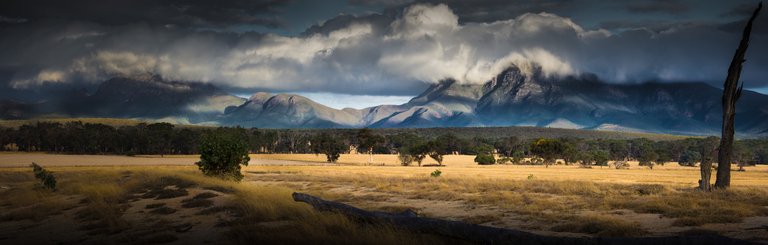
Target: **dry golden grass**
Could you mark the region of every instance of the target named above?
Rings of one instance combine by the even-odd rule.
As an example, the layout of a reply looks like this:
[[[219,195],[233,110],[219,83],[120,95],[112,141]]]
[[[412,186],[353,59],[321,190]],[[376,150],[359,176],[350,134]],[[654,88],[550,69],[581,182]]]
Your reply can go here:
[[[479,165],[473,162],[474,156],[462,155],[447,155],[441,168],[443,177],[458,177],[470,179],[515,180],[526,180],[531,175],[538,180],[567,181],[586,181],[598,183],[631,184],[660,184],[670,187],[679,188],[696,186],[699,178],[699,167],[682,167],[675,163],[668,163],[663,166],[657,166],[652,170],[645,167],[638,167],[637,162],[630,162],[632,168],[624,170],[619,170],[608,167],[595,167],[591,169],[586,169],[575,166],[554,165],[547,168],[540,166],[516,165]],[[374,155],[374,163],[384,163],[386,167],[376,166],[365,166],[368,161],[368,155],[362,154],[343,154],[339,160],[339,166],[259,166],[260,160],[286,160],[316,162],[324,162],[324,156],[311,154],[254,154],[247,170],[255,169],[271,171],[289,171],[310,173],[323,176],[346,175],[371,175],[400,178],[398,177],[427,176],[438,167],[418,167],[414,166],[404,167],[398,163],[396,155]],[[755,167],[748,167],[746,172],[732,171],[732,185],[736,187],[768,187],[768,165],[759,165]],[[436,164],[433,159],[426,158],[423,164]]]
[[[501,165],[481,166],[472,162],[473,156],[446,156],[443,167],[401,167],[393,155],[374,155],[374,162],[384,163],[383,166],[367,165],[369,155],[343,155],[337,165],[318,165],[311,162],[322,162],[325,156],[309,154],[284,154],[252,155],[251,165],[243,169],[246,178],[239,184],[201,176],[195,167],[187,164],[196,161],[196,156],[151,156],[133,157],[93,156],[80,158],[80,163],[89,162],[80,167],[66,166],[79,158],[44,154],[0,154],[0,166],[32,162],[22,156],[38,159],[37,163],[54,171],[60,178],[58,195],[88,199],[87,213],[98,213],[97,218],[114,231],[129,229],[120,219],[120,200],[135,189],[157,184],[157,180],[167,176],[183,180],[204,188],[234,193],[226,210],[237,210],[242,216],[238,221],[228,223],[228,235],[234,243],[254,240],[299,242],[308,238],[330,242],[343,236],[349,244],[374,240],[384,243],[408,243],[433,241],[434,237],[411,235],[394,235],[400,233],[390,227],[362,226],[337,215],[317,213],[304,204],[292,202],[290,192],[301,191],[368,209],[396,212],[409,208],[428,216],[545,233],[579,233],[600,236],[626,236],[668,234],[664,230],[682,231],[708,224],[728,224],[724,233],[744,228],[743,221],[750,218],[750,225],[768,225],[768,205],[768,167],[763,165],[732,173],[733,189],[704,194],[693,189],[699,177],[699,168],[681,167],[676,164],[656,167],[652,170],[633,164],[631,169],[619,170],[606,167],[587,169],[571,166],[531,166]],[[19,211],[7,219],[39,219],[62,212],[55,209],[36,217],[17,208],[25,205],[43,205],[67,208],[73,202],[51,197],[34,186],[31,171],[26,168],[0,168],[0,184],[12,183],[13,189],[0,193],[0,198],[18,195],[18,202],[0,202],[0,208]],[[109,161],[126,161],[138,166],[95,166]],[[766,234],[755,231],[741,237],[766,239]],[[442,177],[432,178],[429,174],[436,169],[442,170]],[[19,163],[4,162],[3,157],[16,157]],[[167,166],[175,162],[186,166]]]
[[[291,198],[292,189],[237,183],[204,176],[193,167],[139,166],[121,167],[49,167],[57,177],[59,190],[54,192],[35,187],[35,180],[28,168],[0,168],[0,185],[6,187],[0,193],[0,224],[12,222],[30,222],[37,224],[54,221],[66,211],[71,211],[78,223],[78,227],[60,227],[62,233],[75,232],[88,229],[87,235],[107,239],[126,239],[123,234],[136,234],[142,225],[125,216],[131,199],[137,199],[148,188],[163,190],[168,186],[185,187],[193,186],[232,193],[227,205],[221,208],[237,213],[237,218],[221,224],[227,228],[220,234],[209,234],[213,236],[221,236],[218,242],[239,243],[291,241],[297,242],[310,240],[322,243],[344,243],[348,244],[371,243],[390,244],[394,243],[415,244],[441,242],[440,238],[408,233],[384,226],[365,226],[338,215],[316,212],[307,205],[295,202]],[[146,236],[143,241],[162,240],[176,240],[175,235],[139,233]],[[34,241],[33,234],[49,231],[35,230],[36,225],[25,231],[30,240],[21,241]]]

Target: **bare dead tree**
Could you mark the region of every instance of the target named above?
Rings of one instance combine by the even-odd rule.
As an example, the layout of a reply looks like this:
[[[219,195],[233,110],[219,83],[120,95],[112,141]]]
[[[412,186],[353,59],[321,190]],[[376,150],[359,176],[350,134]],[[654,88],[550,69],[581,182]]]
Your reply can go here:
[[[729,68],[727,77],[724,83],[724,89],[722,98],[723,114],[722,135],[720,143],[718,158],[718,166],[715,187],[723,189],[730,187],[730,171],[733,148],[735,116],[735,104],[741,95],[743,84],[739,84],[739,80],[743,62],[747,61],[744,59],[748,46],[753,22],[759,13],[762,7],[762,2],[760,2],[757,8],[756,8],[744,29],[741,41],[736,51]]]
[[[718,245],[727,244],[754,244],[748,241],[738,240],[718,235],[678,235],[666,237],[586,237],[552,236],[538,234],[520,230],[500,228],[447,220],[418,216],[412,209],[401,213],[391,213],[368,211],[342,203],[324,200],[318,197],[302,193],[292,193],[294,201],[307,203],[317,210],[338,213],[362,224],[374,224],[390,225],[402,230],[417,233],[435,235],[459,240],[475,244],[521,244],[554,245],[564,244],[579,245],[605,245],[676,244]]]

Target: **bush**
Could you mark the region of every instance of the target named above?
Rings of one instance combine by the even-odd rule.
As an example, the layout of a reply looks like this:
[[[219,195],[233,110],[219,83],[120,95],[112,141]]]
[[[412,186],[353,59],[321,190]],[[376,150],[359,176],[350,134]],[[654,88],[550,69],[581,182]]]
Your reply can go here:
[[[407,153],[402,153],[398,154],[398,158],[402,166],[410,166],[414,160],[415,160],[413,156]]]
[[[430,174],[431,177],[435,177],[436,178],[441,176],[442,171],[441,171],[438,169],[437,169]]]
[[[498,161],[499,164],[507,164],[512,163],[512,159],[508,157],[502,157],[504,158],[500,158]]]
[[[196,163],[199,168],[205,175],[218,177],[228,179],[230,178],[239,181],[243,178],[240,165],[247,166],[250,159],[248,155],[248,145],[241,135],[231,132],[224,132],[218,131],[204,136],[200,144],[200,161]]]
[[[52,172],[49,171],[45,169],[37,164],[33,162],[31,165],[33,169],[34,174],[36,179],[40,180],[43,187],[47,188],[53,191],[56,191],[56,179]]]
[[[519,150],[517,151],[516,151],[512,154],[512,158],[511,162],[514,164],[519,164],[523,163],[525,157],[525,153],[523,151]]]
[[[627,161],[615,161],[614,163],[614,167],[617,169],[629,169],[630,165]]]
[[[475,157],[474,161],[481,165],[490,165],[495,164],[496,160],[494,156],[489,154],[488,154],[483,153],[479,154]]]

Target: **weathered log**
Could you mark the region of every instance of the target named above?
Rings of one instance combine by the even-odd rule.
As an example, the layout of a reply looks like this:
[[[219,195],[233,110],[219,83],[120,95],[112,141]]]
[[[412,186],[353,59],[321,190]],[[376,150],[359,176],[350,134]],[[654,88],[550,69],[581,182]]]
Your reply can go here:
[[[723,114],[722,133],[719,150],[718,159],[718,164],[715,187],[717,188],[724,189],[730,186],[730,175],[731,161],[733,150],[735,115],[736,109],[735,104],[741,95],[743,84],[739,85],[739,80],[742,68],[742,63],[745,62],[745,56],[748,46],[753,22],[759,13],[762,7],[762,2],[760,2],[747,23],[743,32],[741,41],[735,53],[729,68],[727,77],[724,83],[724,87],[722,99]]]
[[[339,213],[357,221],[374,224],[388,224],[398,228],[412,232],[431,234],[482,244],[534,244],[538,245],[561,244],[581,245],[614,244],[630,245],[639,244],[691,244],[702,245],[711,244],[715,245],[730,244],[754,244],[747,241],[738,240],[722,236],[712,235],[662,237],[639,237],[635,238],[619,237],[562,237],[541,235],[523,231],[478,225],[462,222],[423,217],[418,217],[415,212],[408,210],[402,213],[396,214],[363,210],[346,204],[324,200],[317,197],[302,193],[292,193],[293,199],[298,202],[309,203],[315,210]]]

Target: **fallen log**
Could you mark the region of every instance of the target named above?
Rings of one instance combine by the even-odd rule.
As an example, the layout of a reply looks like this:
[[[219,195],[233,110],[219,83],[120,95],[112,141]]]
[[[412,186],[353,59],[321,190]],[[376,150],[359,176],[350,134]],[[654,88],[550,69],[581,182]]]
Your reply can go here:
[[[292,193],[294,201],[307,203],[317,210],[322,211],[339,213],[359,222],[374,224],[388,224],[401,229],[413,232],[431,234],[482,244],[533,244],[540,245],[559,244],[582,245],[620,244],[624,245],[647,244],[688,244],[695,245],[710,244],[714,245],[731,244],[756,244],[751,242],[715,235],[686,235],[666,237],[562,237],[541,235],[523,231],[478,225],[462,222],[423,217],[419,217],[411,210],[396,214],[383,212],[368,211],[346,204],[324,200],[318,197],[302,193]]]

